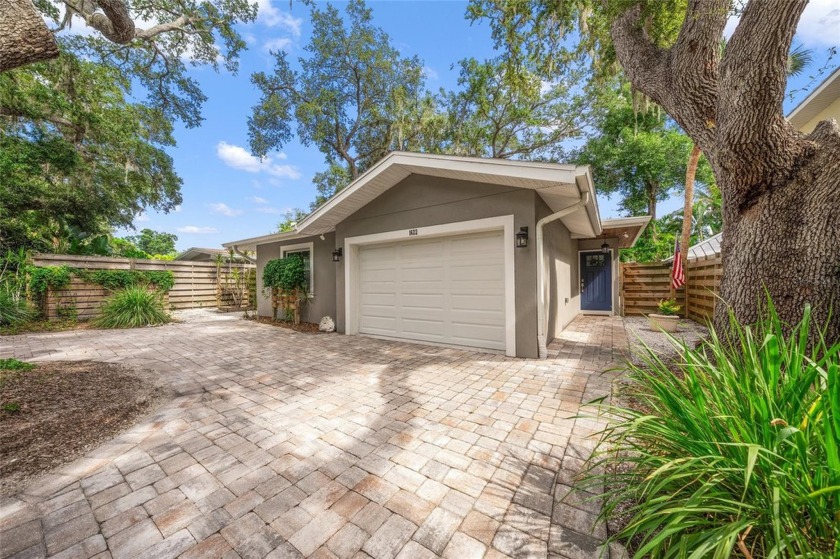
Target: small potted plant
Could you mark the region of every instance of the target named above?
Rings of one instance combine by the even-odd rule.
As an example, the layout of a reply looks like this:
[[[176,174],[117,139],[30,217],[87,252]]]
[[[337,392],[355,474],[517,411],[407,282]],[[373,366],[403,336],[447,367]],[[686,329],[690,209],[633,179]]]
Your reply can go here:
[[[676,332],[677,330],[679,319],[678,313],[681,308],[677,303],[675,299],[671,299],[661,300],[658,305],[658,314],[652,314],[648,315],[649,321],[652,328],[668,332]]]

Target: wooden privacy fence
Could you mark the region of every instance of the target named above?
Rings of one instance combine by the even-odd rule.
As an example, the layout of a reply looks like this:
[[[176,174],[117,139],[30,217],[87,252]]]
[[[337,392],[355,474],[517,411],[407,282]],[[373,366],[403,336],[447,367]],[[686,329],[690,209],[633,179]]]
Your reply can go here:
[[[625,315],[649,314],[657,312],[657,306],[660,300],[670,298],[670,283],[671,263],[644,264],[640,263],[621,263],[621,278],[622,310]],[[686,285],[676,291],[677,301],[682,307],[682,315],[702,323],[712,318],[717,300],[722,270],[720,255],[712,257],[692,260],[686,263]]]
[[[175,285],[164,295],[165,302],[171,310],[207,307],[218,307],[228,310],[243,309],[254,302],[256,294],[255,265],[248,263],[222,263],[219,267],[213,262],[169,261],[133,259],[109,257],[38,254],[33,259],[34,266],[64,266],[84,270],[103,270],[172,271]],[[71,275],[70,285],[62,289],[47,291],[42,302],[45,316],[49,321],[74,314],[79,320],[87,320],[97,316],[104,300],[112,293],[101,286],[87,282],[78,277]],[[229,289],[224,286],[233,283],[233,275],[248,273],[246,293],[240,306],[235,306]]]

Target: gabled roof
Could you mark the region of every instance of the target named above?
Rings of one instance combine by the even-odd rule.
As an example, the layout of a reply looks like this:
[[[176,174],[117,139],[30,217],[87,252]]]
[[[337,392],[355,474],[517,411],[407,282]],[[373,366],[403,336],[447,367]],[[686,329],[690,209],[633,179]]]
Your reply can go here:
[[[214,255],[219,254],[226,254],[229,252],[224,249],[195,247],[190,247],[176,256],[173,260],[182,260],[202,254]]]
[[[255,251],[257,245],[265,244],[283,240],[291,240],[307,236],[299,234],[294,231],[287,231],[259,236],[250,238],[222,243],[223,247],[230,249],[232,248],[241,251]]]
[[[477,158],[404,152],[392,152],[296,225],[295,231],[267,235],[223,243],[224,247],[251,250],[261,244],[332,232],[336,225],[410,175],[415,174],[536,190],[553,212],[569,206],[581,199],[583,193],[589,192],[589,200],[585,208],[561,219],[571,233],[580,237],[594,237],[601,234],[601,225],[591,173],[588,166],[564,165],[551,163]]]
[[[788,114],[787,119],[796,129],[800,129],[816,117],[830,105],[840,97],[840,67],[839,67],[831,74],[804,99]]]

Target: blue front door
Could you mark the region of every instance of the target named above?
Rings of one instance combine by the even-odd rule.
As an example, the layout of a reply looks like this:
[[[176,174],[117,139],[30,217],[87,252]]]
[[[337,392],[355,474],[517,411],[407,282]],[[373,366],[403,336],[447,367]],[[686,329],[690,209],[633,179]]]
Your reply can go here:
[[[581,311],[612,311],[612,288],[611,253],[594,252],[580,252],[580,278],[581,300]]]

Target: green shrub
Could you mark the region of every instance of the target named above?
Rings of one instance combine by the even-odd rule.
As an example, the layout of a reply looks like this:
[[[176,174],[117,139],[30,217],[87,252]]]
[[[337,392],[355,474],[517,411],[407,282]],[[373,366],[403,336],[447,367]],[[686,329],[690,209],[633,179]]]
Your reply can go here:
[[[106,300],[100,316],[93,321],[94,326],[105,328],[128,328],[161,324],[169,322],[171,318],[164,308],[163,299],[160,293],[150,291],[143,287],[135,286],[117,292]]]
[[[0,359],[0,370],[14,370],[27,371],[36,368],[34,364],[22,361],[12,358],[8,358],[6,359]]]
[[[291,292],[296,289],[305,292],[308,288],[304,260],[299,254],[291,254],[286,257],[281,259],[276,259],[268,261],[263,271],[263,286],[264,290],[270,290],[276,288],[286,292]]]
[[[48,289],[59,290],[69,285],[71,278],[71,270],[68,266],[56,266],[32,267],[30,271],[30,289],[34,294],[43,295]]]
[[[670,299],[660,300],[657,306],[659,313],[663,315],[670,316],[674,316],[678,314],[681,308],[677,303],[676,299]]]
[[[636,403],[631,407],[617,405],[604,408],[610,420],[582,487],[606,486],[604,516],[613,516],[621,504],[630,520],[615,538],[637,543],[636,557],[779,557],[840,557],[840,340],[826,340],[811,324],[809,307],[800,323],[786,329],[770,301],[763,317],[755,326],[741,326],[730,312],[731,336],[725,341],[712,330],[709,339],[695,351],[671,337],[682,358],[673,372],[650,349],[645,347],[642,366],[627,364],[631,371],[630,395]]]
[[[25,298],[18,297],[0,285],[0,326],[5,325],[16,325],[32,319],[36,313],[31,307]]]
[[[169,291],[174,285],[174,274],[170,271],[117,270],[73,270],[74,274],[89,283],[100,285],[108,290],[115,291],[136,286],[153,286],[160,291]]]

